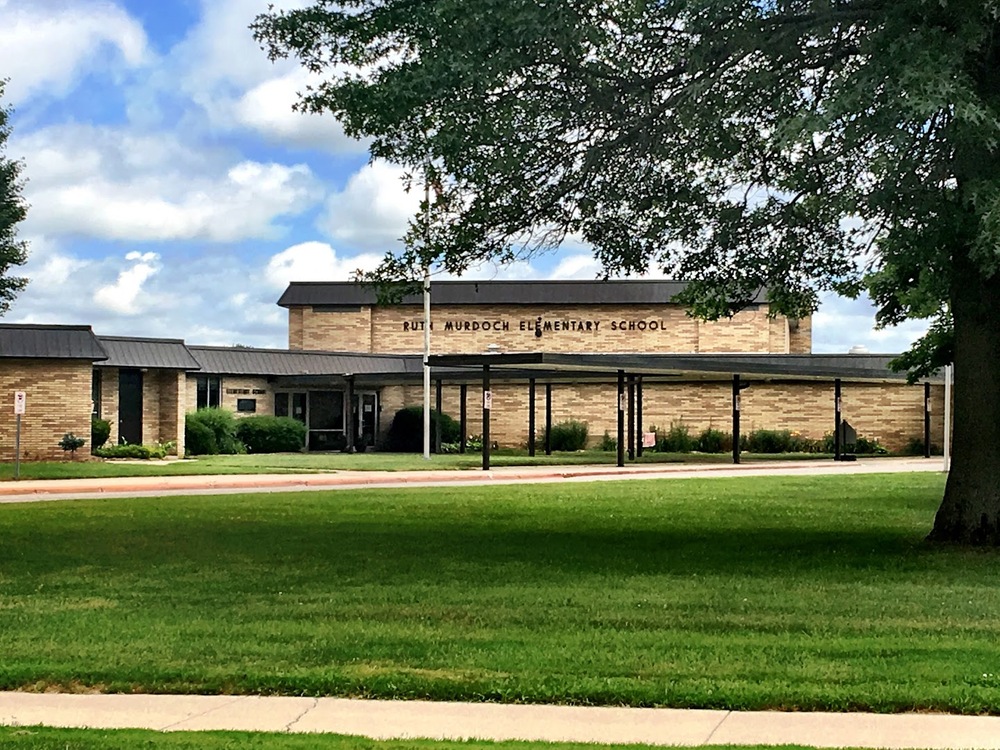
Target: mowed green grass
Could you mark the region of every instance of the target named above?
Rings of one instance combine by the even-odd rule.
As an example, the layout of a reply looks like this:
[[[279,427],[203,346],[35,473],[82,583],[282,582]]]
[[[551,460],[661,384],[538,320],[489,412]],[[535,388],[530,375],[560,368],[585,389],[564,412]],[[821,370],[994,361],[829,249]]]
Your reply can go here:
[[[317,694],[416,698],[779,709],[1000,711],[1000,553],[930,546],[923,542],[944,485],[940,475],[671,480],[80,501],[0,506],[0,688],[175,692]]]
[[[418,454],[368,453],[358,454],[328,453],[286,453],[282,454],[203,456],[184,461],[107,461],[23,462],[20,467],[20,479],[48,479],[183,475],[308,473],[346,471],[403,471],[482,468],[482,456],[477,453],[432,455],[429,460]],[[491,467],[524,466],[614,464],[617,459],[617,453],[597,451],[557,452],[547,456],[540,452],[531,458],[522,450],[505,449],[494,452],[491,458]],[[729,454],[665,453],[647,452],[636,462],[645,464],[668,463],[730,463],[732,458]],[[829,454],[743,454],[743,461],[804,460],[830,460]],[[0,481],[14,479],[14,464],[8,461],[0,464]]]
[[[21,750],[134,750],[138,748],[155,748],[159,750],[437,750],[616,750],[653,750],[651,745],[600,745],[573,743],[402,740],[373,740],[360,737],[322,734],[298,735],[271,733],[209,732],[174,732],[164,733],[134,730],[96,730],[54,729],[38,727],[12,728],[0,727],[0,748],[17,748]],[[740,750],[774,750],[775,746],[740,746]],[[795,746],[782,746],[787,750],[794,750]],[[718,750],[732,746],[717,746]]]

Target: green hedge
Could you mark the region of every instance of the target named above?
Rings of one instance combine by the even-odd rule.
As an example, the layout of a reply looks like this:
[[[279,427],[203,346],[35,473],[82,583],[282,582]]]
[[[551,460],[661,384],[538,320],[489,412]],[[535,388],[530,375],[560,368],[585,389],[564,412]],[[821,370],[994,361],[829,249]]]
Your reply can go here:
[[[95,417],[92,417],[91,445],[93,450],[101,448],[107,441],[110,435],[111,425],[109,421]]]
[[[588,424],[574,420],[569,420],[552,426],[550,436],[550,448],[554,451],[575,451],[582,450],[586,447],[588,434]]]
[[[236,436],[236,419],[231,412],[218,408],[203,408],[186,415],[185,426],[185,440],[186,452],[193,455],[212,454],[241,454],[246,452],[245,446]]]
[[[236,422],[236,436],[245,446],[248,453],[255,454],[301,451],[305,444],[307,429],[303,423],[294,418],[263,415],[242,418]]]
[[[418,453],[423,450],[423,406],[409,406],[396,412],[386,436],[385,451]],[[457,443],[460,438],[460,424],[447,414],[431,410],[431,435],[433,440],[437,423],[441,424],[441,444]]]

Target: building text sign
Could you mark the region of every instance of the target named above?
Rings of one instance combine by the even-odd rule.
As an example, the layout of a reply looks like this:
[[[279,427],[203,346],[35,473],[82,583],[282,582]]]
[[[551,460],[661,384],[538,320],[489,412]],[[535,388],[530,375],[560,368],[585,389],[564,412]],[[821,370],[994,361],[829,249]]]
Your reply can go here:
[[[16,391],[14,395],[14,415],[22,415],[26,414],[26,391]]]
[[[541,318],[512,320],[503,318],[487,319],[455,317],[439,323],[439,328],[443,327],[445,333],[507,332],[512,331],[531,333],[537,336],[551,332],[579,332],[596,334],[609,330],[613,332],[653,332],[669,330],[666,321],[658,318],[618,319],[607,320],[579,319],[547,319]],[[424,320],[414,320],[401,322],[402,331],[424,331]],[[433,321],[430,329],[435,330]]]

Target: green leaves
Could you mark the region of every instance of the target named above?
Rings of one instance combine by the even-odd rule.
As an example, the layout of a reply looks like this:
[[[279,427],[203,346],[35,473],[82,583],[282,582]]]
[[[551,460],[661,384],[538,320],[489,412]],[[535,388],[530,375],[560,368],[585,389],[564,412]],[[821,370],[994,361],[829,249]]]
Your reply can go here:
[[[985,275],[998,268],[1000,178],[1000,54],[993,41],[999,31],[996,2],[903,0],[741,3],[718,0],[318,0],[311,8],[263,14],[253,30],[272,56],[294,56],[328,80],[303,98],[302,107],[338,116],[350,134],[371,139],[372,155],[408,166],[417,175],[431,167],[445,191],[414,220],[403,251],[374,274],[377,279],[410,278],[426,265],[458,273],[483,260],[506,262],[552,249],[571,233],[592,246],[607,275],[639,274],[655,268],[695,282],[684,297],[699,315],[730,315],[732,304],[766,288],[772,311],[800,317],[812,311],[822,290],[868,291],[879,306],[881,324],[934,314],[948,300],[951,257],[972,251]]]
[[[8,311],[11,302],[29,281],[25,278],[8,276],[12,267],[24,264],[27,259],[27,242],[17,239],[16,226],[26,217],[27,205],[21,196],[23,182],[21,178],[22,163],[5,157],[5,143],[10,134],[9,122],[11,110],[0,105],[0,315]],[[0,79],[0,100],[4,92],[5,79]]]

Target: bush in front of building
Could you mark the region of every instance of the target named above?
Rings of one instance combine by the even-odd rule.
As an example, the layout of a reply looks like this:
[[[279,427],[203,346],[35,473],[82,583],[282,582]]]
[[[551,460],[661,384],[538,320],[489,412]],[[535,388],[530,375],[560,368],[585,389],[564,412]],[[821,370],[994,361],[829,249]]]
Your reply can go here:
[[[385,450],[392,452],[405,452],[414,453],[423,451],[423,406],[410,406],[399,410],[395,414],[385,439]],[[436,425],[440,422],[442,444],[457,443],[460,438],[460,424],[446,413],[431,410],[431,437],[435,435]]]
[[[667,432],[661,432],[654,427],[650,430],[656,434],[655,450],[659,452],[678,453],[687,453],[696,450],[697,441],[690,433],[689,427],[682,422],[673,422]]]
[[[91,443],[92,449],[97,449],[102,447],[106,443],[110,436],[111,426],[109,421],[95,417],[92,420]]]
[[[185,444],[187,453],[194,455],[227,454],[241,454],[247,451],[236,435],[236,420],[232,412],[220,408],[210,407],[186,414],[185,425]]]
[[[696,451],[704,453],[725,453],[731,450],[732,446],[732,435],[717,429],[710,427],[702,431],[697,439],[696,446]]]
[[[58,444],[64,451],[72,453],[74,456],[77,449],[81,447],[86,443],[85,439],[76,437],[73,433],[66,433]]]
[[[263,415],[256,415],[237,420],[236,436],[246,448],[247,452],[253,454],[291,452],[301,451],[305,444],[307,429],[302,422],[294,418]]]
[[[149,446],[137,444],[128,444],[112,445],[94,450],[93,455],[101,458],[136,459],[162,459],[176,450],[175,442],[171,442]]]
[[[587,423],[571,420],[552,425],[550,436],[550,448],[554,451],[574,451],[583,450],[587,446],[588,428]]]

